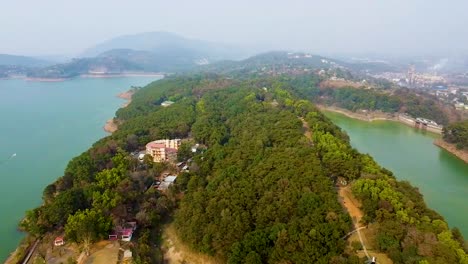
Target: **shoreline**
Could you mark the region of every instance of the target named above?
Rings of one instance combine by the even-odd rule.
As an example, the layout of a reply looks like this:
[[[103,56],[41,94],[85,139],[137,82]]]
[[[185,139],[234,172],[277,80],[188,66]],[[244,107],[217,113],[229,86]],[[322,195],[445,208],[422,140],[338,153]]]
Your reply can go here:
[[[118,126],[114,120],[114,118],[107,120],[104,126],[103,125],[103,130],[108,133],[112,134],[113,132],[117,131],[118,127]]]
[[[136,89],[132,88],[124,92],[122,92],[116,95],[116,97],[126,100],[126,102],[121,105],[121,108],[124,108],[128,106],[131,102],[133,96],[136,92]],[[107,120],[103,128],[104,131],[111,134],[116,131],[118,130],[118,124],[117,120],[114,119],[116,118],[112,118],[108,120]]]
[[[462,150],[457,149],[456,146],[450,143],[446,142],[442,139],[437,139],[435,140],[434,140],[433,144],[445,150],[458,158],[468,164],[468,151]]]
[[[129,73],[109,74],[85,74],[79,75],[79,78],[108,78],[127,77],[163,77],[166,75],[163,73],[155,73],[147,72],[149,73],[142,72],[140,73]]]
[[[75,77],[69,78],[58,78],[36,77],[32,77],[20,76],[22,77],[14,76],[2,77],[0,80],[21,79],[32,82],[61,82],[70,80],[74,78],[107,78],[130,77],[157,77],[162,78],[166,75],[163,73],[152,73],[148,72],[148,73],[143,72],[141,73],[132,73],[110,74],[83,74]]]
[[[378,121],[400,121],[390,114],[383,114],[382,112],[382,116],[374,117],[376,116],[370,116],[366,114],[362,114],[354,112],[341,108],[331,106],[317,105],[316,106],[317,108],[322,111],[327,111],[341,114],[353,119],[357,119],[363,121],[369,122]]]
[[[321,111],[327,111],[341,114],[353,119],[357,119],[363,121],[369,122],[378,121],[391,121],[400,123],[410,127],[415,128],[422,130],[424,129],[415,127],[414,119],[411,118],[398,113],[389,114],[387,113],[366,112],[366,114],[355,113],[345,109],[331,106],[317,105],[315,106]],[[428,126],[424,131],[427,131],[432,133],[442,135],[442,129]]]
[[[69,78],[41,78],[31,77],[27,77],[23,79],[26,81],[35,82],[61,82],[66,81],[71,79]],[[18,79],[16,78],[11,78],[14,79]]]

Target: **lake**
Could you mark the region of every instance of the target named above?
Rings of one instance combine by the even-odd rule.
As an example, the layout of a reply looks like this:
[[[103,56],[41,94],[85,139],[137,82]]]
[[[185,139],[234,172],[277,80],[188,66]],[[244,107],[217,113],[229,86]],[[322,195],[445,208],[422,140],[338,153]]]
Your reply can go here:
[[[126,101],[116,97],[118,93],[126,91],[132,86],[143,86],[159,78],[156,77],[123,77],[121,78],[79,78],[61,82],[31,82],[19,79],[5,80],[0,80],[0,175],[2,182],[0,186],[0,211],[2,223],[0,227],[0,261],[4,261],[7,257],[16,247],[24,235],[16,230],[17,225],[24,215],[25,211],[33,208],[41,204],[42,190],[49,184],[62,175],[69,160],[86,150],[96,141],[106,135],[102,128],[106,121],[114,116],[115,111]]]
[[[369,153],[379,164],[392,171],[399,180],[407,180],[414,186],[418,188],[423,195],[427,205],[442,215],[448,222],[451,227],[458,227],[466,239],[468,239],[468,165],[448,152],[432,144],[437,135],[412,128],[397,122],[383,121],[367,122],[350,118],[340,114],[328,112],[324,112],[331,120],[345,130],[350,137],[352,146],[362,153]]]

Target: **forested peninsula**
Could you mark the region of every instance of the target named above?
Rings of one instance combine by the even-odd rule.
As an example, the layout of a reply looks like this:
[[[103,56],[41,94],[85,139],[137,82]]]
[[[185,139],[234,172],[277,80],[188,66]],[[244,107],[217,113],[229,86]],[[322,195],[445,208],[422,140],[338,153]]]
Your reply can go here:
[[[117,111],[119,130],[97,142],[88,150],[70,161],[62,177],[44,189],[42,206],[27,212],[20,226],[28,235],[25,244],[40,240],[37,257],[45,260],[55,251],[49,250],[56,236],[64,236],[66,246],[78,248],[78,253],[69,257],[72,264],[81,252],[90,253],[99,241],[108,240],[113,229],[123,223],[136,222],[138,226],[130,242],[119,242],[121,248],[132,251],[133,263],[163,263],[165,253],[161,234],[168,223],[174,226],[178,238],[192,251],[211,256],[218,263],[364,263],[367,259],[359,242],[348,240],[349,233],[359,226],[367,237],[365,246],[397,263],[468,263],[468,257],[464,240],[457,228],[450,229],[442,216],[427,207],[420,192],[407,182],[397,180],[391,172],[380,166],[368,155],[361,154],[351,147],[347,134],[325,117],[313,104],[307,95],[319,91],[312,75],[286,76],[246,76],[233,78],[212,74],[170,76],[137,90],[128,106]],[[147,143],[155,139],[183,139],[176,159],[191,165],[189,170],[178,172],[177,180],[165,192],[152,187],[156,177],[165,171],[176,172],[175,164],[154,162],[146,157],[142,163],[133,153],[144,150]],[[340,193],[345,190],[357,201],[362,217],[354,218]],[[22,259],[26,251],[18,250],[13,258]],[[194,143],[204,147],[199,151],[189,151]],[[174,102],[169,106],[161,106],[166,101]]]
[[[437,140],[433,143],[445,149],[455,155],[459,158],[468,163],[468,121],[459,121],[461,122],[456,122],[449,125],[443,129],[443,135],[442,139]]]

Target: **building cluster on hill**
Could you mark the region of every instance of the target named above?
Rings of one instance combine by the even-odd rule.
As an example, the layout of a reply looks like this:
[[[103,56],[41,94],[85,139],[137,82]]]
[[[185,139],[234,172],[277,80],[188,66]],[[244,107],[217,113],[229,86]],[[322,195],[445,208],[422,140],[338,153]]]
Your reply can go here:
[[[161,140],[157,140],[150,142],[146,145],[146,154],[152,156],[154,162],[158,162],[175,161],[177,157],[177,151],[181,143],[181,139],[163,139]]]

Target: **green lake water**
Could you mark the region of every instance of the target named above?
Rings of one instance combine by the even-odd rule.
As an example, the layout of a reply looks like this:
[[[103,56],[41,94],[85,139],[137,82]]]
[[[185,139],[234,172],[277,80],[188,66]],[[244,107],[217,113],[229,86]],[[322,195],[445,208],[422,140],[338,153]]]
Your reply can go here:
[[[106,135],[102,128],[105,123],[125,101],[115,96],[119,93],[128,90],[132,85],[143,86],[157,79],[156,77],[126,77],[124,78],[92,79],[80,78],[62,82],[30,82],[22,80],[0,80],[0,175],[2,184],[0,184],[0,218],[3,222],[0,226],[0,259],[2,263],[15,248],[23,237],[22,233],[17,231],[17,224],[24,215],[25,211],[41,204],[42,189],[62,175],[65,167],[69,160],[87,149],[96,141]]]
[[[448,222],[451,227],[458,227],[468,241],[468,165],[448,152],[433,145],[433,140],[439,136],[419,130],[396,122],[382,121],[368,122],[352,119],[340,114],[324,112],[330,119],[347,132],[350,137],[352,145],[362,153],[369,153],[379,164],[392,171],[399,180],[407,180],[414,186],[418,188],[423,195],[427,205],[442,215]]]

